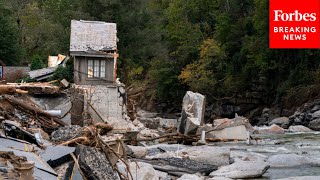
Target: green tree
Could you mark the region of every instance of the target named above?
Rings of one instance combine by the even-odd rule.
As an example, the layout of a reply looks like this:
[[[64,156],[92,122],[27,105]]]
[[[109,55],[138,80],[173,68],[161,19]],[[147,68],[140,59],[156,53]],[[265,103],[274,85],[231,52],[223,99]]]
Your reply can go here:
[[[44,63],[41,57],[42,56],[36,55],[34,55],[31,62],[31,66],[30,68],[31,70],[35,70],[40,69],[45,67]]]
[[[21,47],[20,46],[18,42],[18,32],[11,20],[10,17],[1,15],[0,18],[0,59],[7,65],[15,65],[19,64],[22,53]]]

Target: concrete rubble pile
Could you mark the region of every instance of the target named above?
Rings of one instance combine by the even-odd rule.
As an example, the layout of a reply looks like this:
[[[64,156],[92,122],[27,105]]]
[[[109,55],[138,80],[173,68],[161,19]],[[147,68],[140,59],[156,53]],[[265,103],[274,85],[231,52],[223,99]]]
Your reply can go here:
[[[223,118],[214,120],[212,124],[206,124],[204,119],[205,103],[205,97],[201,94],[188,91],[183,99],[181,115],[177,117],[173,116],[164,117],[160,114],[138,109],[134,119],[130,119],[127,114],[126,97],[125,89],[123,84],[105,86],[77,86],[64,80],[60,82],[53,82],[60,86],[52,85],[52,82],[41,83],[9,84],[0,85],[0,119],[1,123],[0,136],[0,179],[94,179],[159,180],[181,179],[179,180],[198,179],[250,179],[264,177],[270,167],[286,167],[287,163],[283,164],[282,159],[291,159],[293,165],[306,164],[316,166],[320,165],[316,160],[299,155],[265,156],[261,154],[232,148],[232,143],[239,143],[247,146],[265,143],[254,136],[258,134],[281,134],[289,132],[275,123],[268,127],[253,127],[246,118],[237,115],[232,119]],[[306,131],[305,127],[292,126],[290,131]],[[230,143],[230,147],[220,145]]]

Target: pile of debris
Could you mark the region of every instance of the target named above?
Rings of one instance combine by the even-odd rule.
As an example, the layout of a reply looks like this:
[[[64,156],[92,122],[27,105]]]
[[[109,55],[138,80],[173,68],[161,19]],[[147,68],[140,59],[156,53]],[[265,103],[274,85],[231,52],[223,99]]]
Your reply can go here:
[[[57,86],[51,84],[54,82],[38,83],[8,84],[0,85],[0,119],[1,123],[0,136],[0,161],[1,165],[0,178],[9,179],[122,179],[130,180],[157,179],[204,179],[204,177],[222,177],[236,179],[261,177],[270,167],[266,162],[258,163],[245,159],[235,162],[231,157],[230,149],[226,148],[213,146],[215,142],[222,142],[233,141],[249,144],[258,143],[251,136],[256,133],[278,133],[282,128],[276,125],[264,129],[251,126],[248,119],[236,115],[235,119],[217,119],[211,124],[205,124],[204,118],[205,102],[205,97],[201,94],[188,91],[183,100],[181,118],[162,118],[156,113],[152,113],[142,110],[136,112],[134,121],[130,121],[126,113],[125,95],[124,86],[120,84],[112,86],[82,86],[72,85],[64,80]]]

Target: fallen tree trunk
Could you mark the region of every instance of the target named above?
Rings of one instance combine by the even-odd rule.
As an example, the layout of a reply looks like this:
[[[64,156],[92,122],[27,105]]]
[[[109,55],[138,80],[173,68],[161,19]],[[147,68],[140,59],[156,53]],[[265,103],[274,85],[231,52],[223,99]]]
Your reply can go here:
[[[0,85],[0,94],[10,94],[19,93],[24,94],[29,92],[24,90],[18,89],[13,85]]]
[[[19,106],[21,110],[29,112],[37,116],[39,115],[51,119],[58,124],[64,126],[68,125],[67,124],[60,120],[56,118],[50,114],[37,107],[31,106],[30,104],[18,99],[13,96],[9,95],[4,95],[4,98],[10,103],[14,106]]]
[[[30,94],[56,94],[60,93],[59,87],[58,86],[54,86],[48,83],[24,83],[20,84],[16,83],[9,83],[5,85],[1,85],[0,86],[2,86],[5,88],[6,86],[9,87],[26,91]],[[16,91],[12,92],[15,93]],[[3,94],[8,94],[6,93],[5,93]],[[1,88],[0,91],[1,93]]]

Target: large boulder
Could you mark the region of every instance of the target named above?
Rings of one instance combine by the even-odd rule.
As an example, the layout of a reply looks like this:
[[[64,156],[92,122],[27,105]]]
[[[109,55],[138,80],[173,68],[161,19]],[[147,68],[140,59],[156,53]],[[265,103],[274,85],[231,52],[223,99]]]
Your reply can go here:
[[[269,125],[273,125],[274,124],[278,125],[283,128],[288,128],[289,124],[289,118],[287,117],[281,117],[273,119],[270,123],[269,121]]]
[[[294,126],[290,126],[288,130],[291,132],[295,132],[293,133],[300,132],[310,132],[314,131],[304,126],[300,125],[292,125]]]
[[[219,167],[220,166],[229,165],[230,163],[230,149],[218,147],[208,146],[193,146],[195,147],[186,148],[179,151],[179,155],[190,159],[199,162],[214,165]]]
[[[311,165],[318,166],[320,165],[320,161],[317,159],[312,158],[305,156],[294,154],[278,154],[276,155],[270,156],[267,161],[268,164],[272,167],[292,167],[304,165]]]
[[[316,119],[320,118],[320,110],[317,111],[312,114],[312,119]]]
[[[318,119],[313,120],[308,124],[310,125],[308,125],[310,129],[318,131],[320,131],[320,118]]]
[[[256,127],[255,132],[259,134],[284,134],[286,130],[277,125],[274,124],[272,125],[268,127],[269,126],[260,127]]]
[[[209,176],[211,177],[220,176],[235,179],[253,178],[257,178],[260,177],[268,170],[270,166],[267,163],[263,162],[242,161],[241,161],[239,161],[230,165],[221,167],[216,171],[212,172]]]

